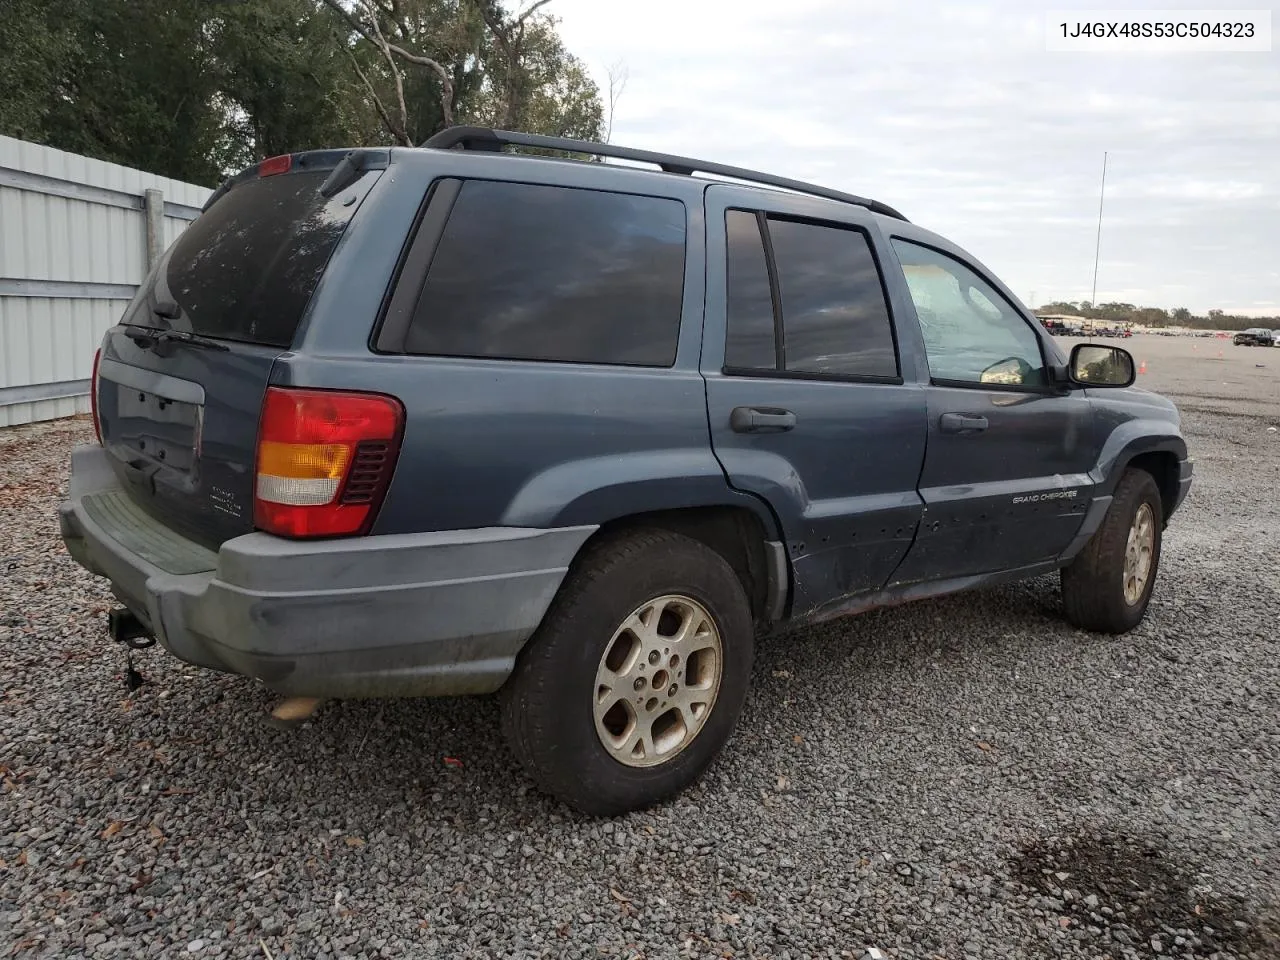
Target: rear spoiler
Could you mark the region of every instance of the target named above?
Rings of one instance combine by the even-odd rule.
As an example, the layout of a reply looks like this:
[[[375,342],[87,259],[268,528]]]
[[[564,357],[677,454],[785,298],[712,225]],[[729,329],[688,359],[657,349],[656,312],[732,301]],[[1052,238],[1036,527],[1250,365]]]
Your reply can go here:
[[[298,172],[332,171],[330,176],[321,187],[322,196],[331,196],[353,183],[365,170],[386,169],[390,161],[390,148],[376,148],[337,149],[306,151],[269,158],[225,179],[212,193],[201,208],[201,213],[207,212],[220,198],[241,182],[262,177]]]

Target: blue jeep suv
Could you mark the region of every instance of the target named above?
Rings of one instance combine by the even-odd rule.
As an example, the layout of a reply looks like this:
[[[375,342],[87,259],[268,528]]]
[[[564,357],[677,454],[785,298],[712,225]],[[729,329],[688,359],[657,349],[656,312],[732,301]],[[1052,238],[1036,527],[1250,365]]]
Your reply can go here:
[[[879,202],[744,169],[601,144],[462,126],[443,131],[422,147],[317,151],[272,158],[224,183],[152,271],[95,358],[92,398],[99,444],[74,451],[70,498],[60,507],[61,534],[75,559],[113,584],[112,636],[133,646],[156,641],[185,662],[248,676],[292,698],[502,694],[505,733],[539,786],[588,814],[611,815],[668,797],[698,777],[728,740],[745,702],[755,636],[876,607],[1060,570],[1065,617],[1084,630],[1123,633],[1142,619],[1155,581],[1164,526],[1187,494],[1192,472],[1174,405],[1134,386],[1133,358],[1117,347],[1082,343],[1067,356],[995,275],[961,249]],[[572,158],[585,155],[647,163],[656,170]]]

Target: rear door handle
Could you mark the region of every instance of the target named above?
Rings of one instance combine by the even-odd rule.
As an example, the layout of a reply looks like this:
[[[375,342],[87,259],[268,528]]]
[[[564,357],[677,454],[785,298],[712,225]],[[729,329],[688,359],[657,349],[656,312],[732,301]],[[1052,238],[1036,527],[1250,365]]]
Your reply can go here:
[[[740,406],[731,411],[730,424],[732,431],[741,433],[764,432],[781,432],[791,430],[796,425],[797,419],[793,412],[780,408],[764,408]]]
[[[988,421],[986,417],[982,416],[957,413],[943,413],[940,419],[941,432],[961,434],[982,432],[988,428]]]

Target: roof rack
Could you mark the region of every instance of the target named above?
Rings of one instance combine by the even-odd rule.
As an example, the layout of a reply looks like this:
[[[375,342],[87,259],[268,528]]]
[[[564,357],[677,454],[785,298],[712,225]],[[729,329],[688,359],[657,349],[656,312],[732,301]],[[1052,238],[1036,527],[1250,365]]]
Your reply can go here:
[[[650,151],[623,147],[602,143],[472,126],[461,125],[445,128],[419,145],[428,148],[500,152],[504,146],[523,146],[629,160],[657,165],[664,172],[689,176],[697,172],[780,188],[800,193],[858,205],[877,213],[905,221],[906,217],[893,208],[880,202],[809,183],[771,175],[753,170]]]

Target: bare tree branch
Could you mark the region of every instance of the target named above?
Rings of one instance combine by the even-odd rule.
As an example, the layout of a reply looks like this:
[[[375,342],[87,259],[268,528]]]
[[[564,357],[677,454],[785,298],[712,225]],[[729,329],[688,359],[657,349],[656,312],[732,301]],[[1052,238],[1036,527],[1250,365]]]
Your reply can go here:
[[[390,115],[370,80],[360,67],[358,61],[349,49],[344,44],[344,49],[348,56],[357,75],[364,85],[371,98],[375,108],[387,129],[402,145],[412,146],[406,133],[403,129],[399,129]]]
[[[517,92],[517,77],[526,34],[526,26],[533,14],[552,0],[536,0],[513,20],[507,22],[498,8],[483,4],[481,10],[485,23],[497,42],[507,63],[503,83],[502,104],[498,126],[510,129],[517,125],[519,106]]]
[[[399,0],[379,0],[379,8],[398,29],[402,39],[407,39],[411,36],[411,32],[403,15]]]
[[[533,14],[540,8],[552,1],[550,0],[537,0],[533,4],[521,13],[517,19],[518,24],[523,25],[529,18]]]
[[[443,120],[446,126],[453,125],[454,84],[449,71],[439,62],[429,57],[413,53],[396,44],[387,42],[384,37],[380,43],[367,27],[349,13],[338,0],[322,0],[326,5],[340,14],[349,26],[363,38],[378,48],[386,55],[391,53],[408,62],[431,69],[439,79],[442,88],[440,100]],[[397,74],[397,84],[401,83],[399,75],[393,65],[393,74]]]
[[[604,140],[607,144],[611,142],[612,132],[616,107],[624,92],[629,78],[629,69],[623,61],[618,61],[607,68],[608,84],[608,98],[606,131]]]
[[[390,45],[382,31],[379,22],[379,10],[373,0],[365,0],[366,5],[369,9],[370,21],[377,38],[377,42],[386,60],[391,71],[396,91],[400,118],[400,129],[406,133],[407,140],[408,113],[404,93],[403,76],[390,49]]]

